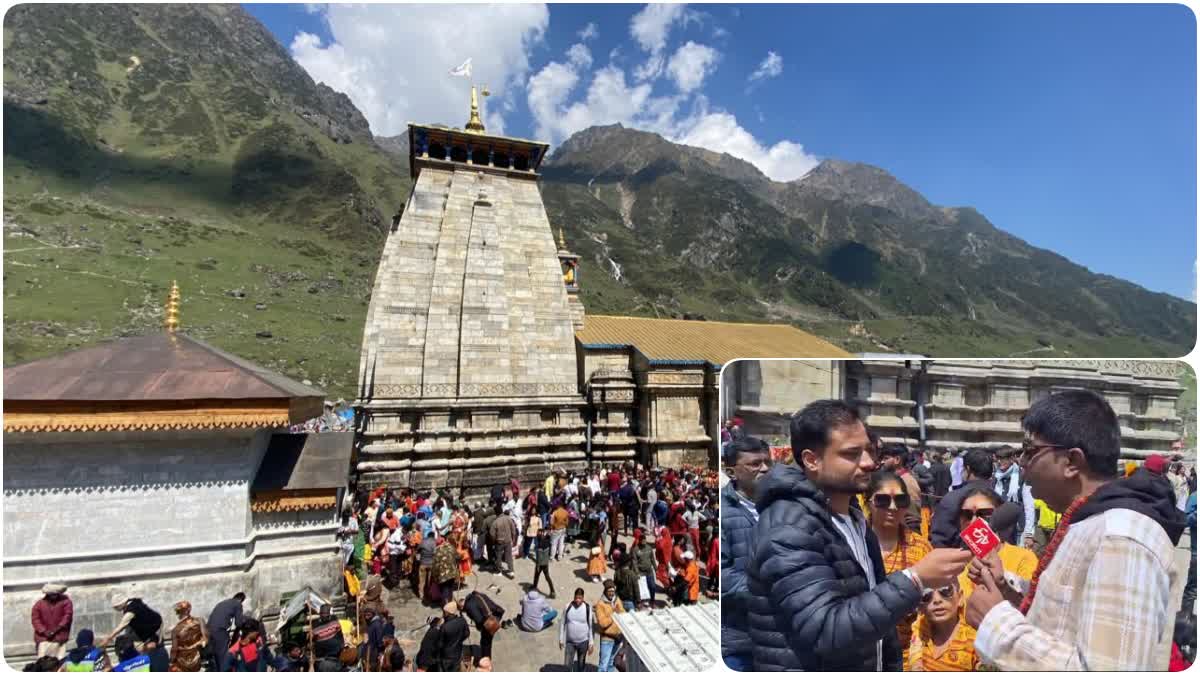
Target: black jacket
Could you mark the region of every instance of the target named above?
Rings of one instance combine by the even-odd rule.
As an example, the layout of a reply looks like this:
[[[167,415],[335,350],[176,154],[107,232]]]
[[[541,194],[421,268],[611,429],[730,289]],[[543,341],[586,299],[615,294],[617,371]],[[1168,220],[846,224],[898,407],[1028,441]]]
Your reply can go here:
[[[465,619],[461,616],[456,615],[446,619],[442,625],[438,649],[438,660],[441,672],[455,672],[460,671],[463,653],[463,647],[466,642],[470,632],[469,627]]]
[[[932,481],[931,492],[937,497],[944,497],[949,491],[952,480],[950,469],[948,465],[940,461],[933,461],[929,470],[932,477]]]
[[[983,479],[963,483],[960,487],[949,492],[940,501],[931,515],[930,534],[930,542],[934,548],[959,548],[962,544],[958,519],[958,514],[968,491],[975,486],[984,486],[993,489],[993,483],[991,479]]]
[[[1140,469],[1127,478],[1114,480],[1098,488],[1087,501],[1073,514],[1072,523],[1077,523],[1111,509],[1128,509],[1149,517],[1163,527],[1172,544],[1177,546],[1187,523],[1185,514],[1176,508],[1176,500],[1172,485],[1166,478],[1144,469]]]
[[[895,627],[902,618],[912,613],[919,603],[920,591],[901,571],[885,577],[878,540],[868,527],[865,534],[872,569],[864,571],[856,561],[850,546],[834,526],[825,495],[794,465],[777,464],[758,484],[756,504],[759,514],[747,569],[750,600],[748,616],[749,635],[754,645],[754,671],[873,671],[876,667],[876,641],[882,641],[882,666],[885,671],[901,671],[901,651]],[[862,517],[857,505],[851,500],[852,513]],[[869,587],[868,572],[875,577],[875,589]]]
[[[227,633],[231,623],[236,626],[240,626],[243,616],[243,602],[233,598],[228,598],[216,604],[208,617],[207,626],[210,634],[218,632]]]
[[[483,631],[484,624],[488,616],[488,612],[498,620],[502,620],[505,610],[484,593],[474,591],[467,596],[463,603],[463,612],[476,626],[478,630]]]
[[[746,576],[746,567],[749,557],[755,524],[755,520],[747,507],[743,505],[737,494],[734,481],[730,481],[721,491],[720,563],[721,569],[721,655],[750,655],[753,650],[753,644],[747,631],[747,611],[750,598]]]
[[[417,667],[426,671],[436,671],[438,668],[438,652],[441,639],[441,624],[429,627],[421,640],[415,662]]]

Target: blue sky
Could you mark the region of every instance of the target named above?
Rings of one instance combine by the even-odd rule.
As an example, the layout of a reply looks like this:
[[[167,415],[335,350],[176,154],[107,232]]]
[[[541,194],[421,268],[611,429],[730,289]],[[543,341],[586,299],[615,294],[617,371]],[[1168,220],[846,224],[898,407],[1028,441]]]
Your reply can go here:
[[[1091,268],[1186,298],[1194,298],[1196,247],[1196,19],[1180,5],[918,6],[846,5],[674,5],[427,6],[247,5],[315,78],[349,94],[380,135],[400,133],[407,122],[464,123],[468,81],[446,73],[470,56],[476,81],[492,87],[486,118],[490,130],[559,143],[573,132],[594,124],[618,122],[742,157],[778,180],[796,179],[822,158],[833,157],[881,166],[937,204],[974,207],[1003,229]]]

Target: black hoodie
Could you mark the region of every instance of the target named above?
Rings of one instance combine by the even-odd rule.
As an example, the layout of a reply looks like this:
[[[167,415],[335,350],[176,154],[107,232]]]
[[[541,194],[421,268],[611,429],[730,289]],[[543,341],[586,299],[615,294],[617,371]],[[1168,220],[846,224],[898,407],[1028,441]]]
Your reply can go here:
[[[1176,508],[1176,498],[1170,482],[1164,477],[1141,468],[1128,478],[1116,479],[1098,488],[1087,501],[1077,510],[1072,519],[1073,524],[1112,509],[1128,509],[1146,516],[1158,523],[1164,530],[1173,545],[1177,545],[1186,526],[1186,515]]]

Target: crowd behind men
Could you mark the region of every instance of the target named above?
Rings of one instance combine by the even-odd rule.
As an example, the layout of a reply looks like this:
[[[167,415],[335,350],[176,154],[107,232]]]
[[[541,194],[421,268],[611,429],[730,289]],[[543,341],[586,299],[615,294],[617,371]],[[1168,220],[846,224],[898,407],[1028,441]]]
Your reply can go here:
[[[793,464],[772,463],[769,445],[744,433],[730,435],[722,454],[731,479],[722,491],[722,655],[733,670],[963,671],[968,670],[1183,670],[1195,656],[1195,473],[1159,454],[1119,468],[1120,428],[1114,412],[1100,396],[1089,392],[1062,392],[1036,402],[1021,420],[1027,438],[1021,448],[915,453],[903,445],[884,443],[864,425],[852,405],[836,400],[816,401],[791,419]],[[976,516],[987,521],[1003,543],[980,560],[969,551],[959,534]],[[1191,559],[1178,616],[1169,615],[1180,577],[1175,568],[1175,548],[1185,528],[1190,531]]]
[[[177,622],[170,630],[170,650],[164,646],[162,616],[139,598],[114,597],[113,608],[121,615],[113,632],[98,640],[91,629],[79,630],[72,648],[73,606],[65,585],[47,584],[31,613],[38,658],[27,670],[76,672],[215,671],[489,671],[494,668],[493,642],[501,630],[556,631],[565,667],[582,671],[589,656],[598,651],[599,671],[616,671],[622,637],[614,615],[718,597],[718,474],[706,468],[650,469],[629,463],[582,472],[555,471],[537,484],[523,487],[515,480],[494,487],[488,496],[473,499],[432,491],[380,488],[348,495],[338,532],[350,617],[338,618],[328,603],[320,605],[308,628],[303,613],[297,623],[269,632],[255,614],[243,611],[246,595],[240,592],[216,605],[205,621],[191,615],[191,604],[183,600],[174,606]],[[405,588],[427,606],[441,608],[440,617],[428,620],[416,654],[405,654],[384,595],[385,588],[403,594]],[[585,588],[575,588],[568,603],[556,610],[550,605],[557,597],[549,563],[570,558],[572,546],[587,551],[586,575],[600,587],[589,604]],[[533,560],[535,572],[517,607],[505,607],[472,577],[480,568],[514,578],[514,558]],[[539,591],[543,578],[550,594]]]

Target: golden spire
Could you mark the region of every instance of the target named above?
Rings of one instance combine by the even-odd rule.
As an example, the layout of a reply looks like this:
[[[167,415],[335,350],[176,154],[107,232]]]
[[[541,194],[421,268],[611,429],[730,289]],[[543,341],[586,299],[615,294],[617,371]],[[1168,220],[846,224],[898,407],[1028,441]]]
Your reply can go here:
[[[567,250],[563,228],[560,227],[559,238],[559,244],[560,250]]]
[[[484,133],[485,129],[480,116],[477,92],[476,87],[472,84],[471,93],[471,108],[469,120],[465,127],[466,131],[474,133]],[[491,93],[484,87],[483,96],[487,96]]]
[[[168,332],[174,333],[178,327],[179,323],[178,314],[179,310],[180,294],[177,283],[173,280],[166,307],[165,327]]]

